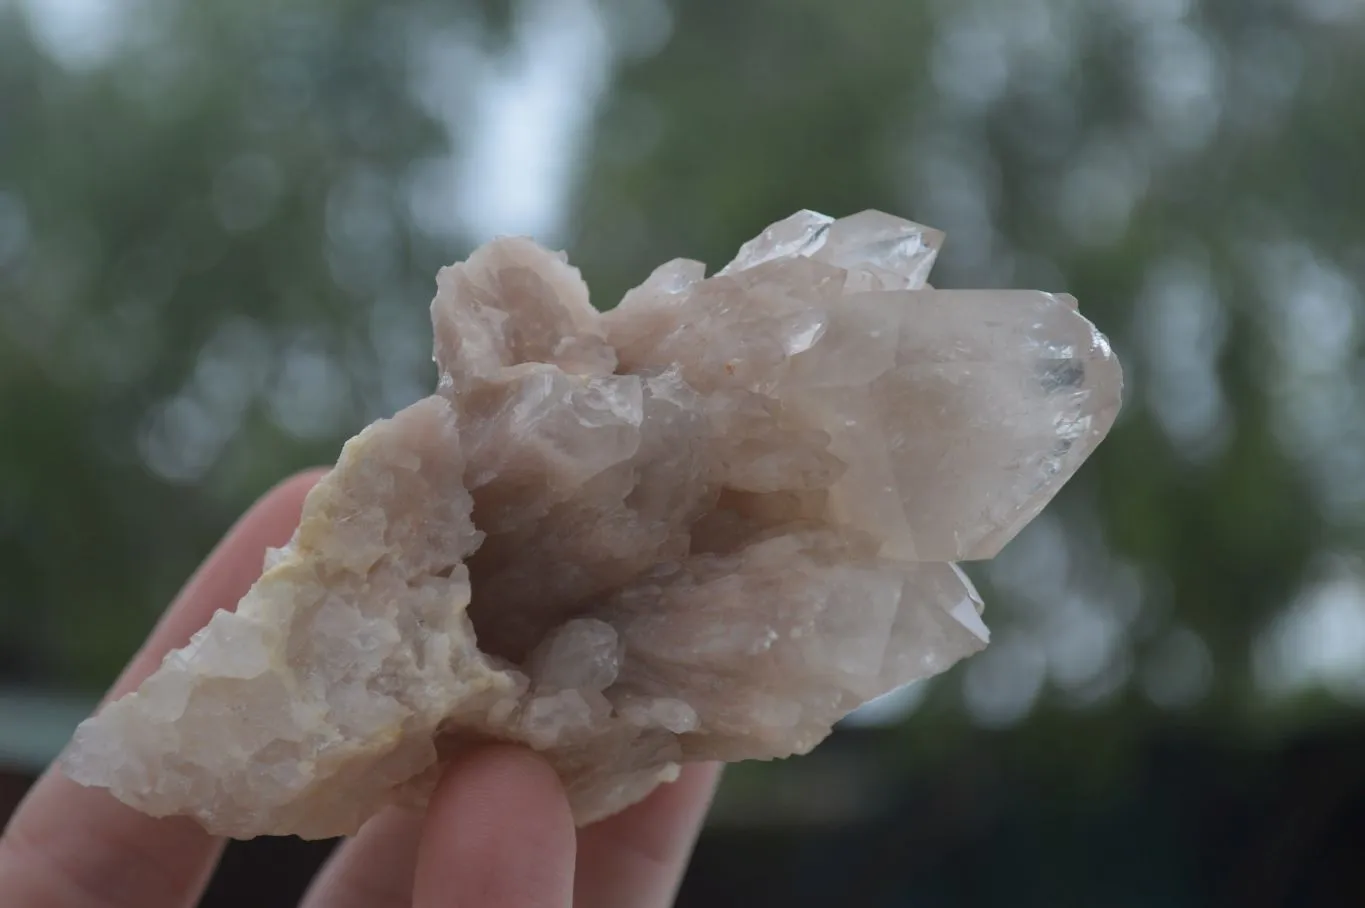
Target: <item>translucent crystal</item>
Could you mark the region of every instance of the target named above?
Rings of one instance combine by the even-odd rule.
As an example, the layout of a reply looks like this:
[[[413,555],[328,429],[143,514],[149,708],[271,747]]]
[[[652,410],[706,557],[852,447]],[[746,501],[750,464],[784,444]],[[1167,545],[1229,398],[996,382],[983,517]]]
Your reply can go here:
[[[824,244],[829,228],[836,221],[828,216],[807,210],[803,210],[770,226],[757,237],[742,246],[734,259],[718,273],[725,274],[746,270],[771,260],[801,256],[810,256]]]
[[[873,211],[840,220],[801,211],[745,245],[733,263],[708,280],[699,262],[668,262],[605,315],[593,310],[580,275],[561,257],[520,238],[496,240],[440,274],[432,312],[440,384],[435,394],[358,434],[307,499],[298,531],[233,613],[223,612],[141,686],[82,725],[63,760],[67,773],[153,815],[190,814],[216,834],[348,834],[387,803],[422,804],[448,758],[480,740],[516,741],[541,751],[562,777],[578,822],[591,822],[639,800],[686,761],[764,759],[806,752],[862,702],[943,670],[987,644],[980,599],[954,561],[992,556],[1043,507],[1108,431],[1119,405],[1121,374],[1107,343],[1066,298],[1043,293],[932,291],[924,284],[942,238],[936,231]]]
[[[941,232],[875,211],[866,211],[831,224],[824,244],[811,257],[849,271],[851,283],[859,281],[858,289],[919,289],[924,287],[943,240]]]

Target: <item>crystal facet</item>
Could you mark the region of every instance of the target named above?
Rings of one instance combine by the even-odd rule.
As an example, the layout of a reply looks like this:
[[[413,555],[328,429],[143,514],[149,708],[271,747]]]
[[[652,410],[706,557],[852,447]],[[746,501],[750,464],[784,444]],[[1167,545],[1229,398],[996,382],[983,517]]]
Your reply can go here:
[[[346,835],[388,803],[423,804],[444,763],[464,748],[495,739],[538,749],[559,773],[580,824],[635,803],[686,761],[763,759],[807,752],[858,704],[944,669],[987,644],[979,597],[954,561],[991,557],[1041,509],[1106,434],[1119,408],[1121,373],[1107,343],[1067,297],[1032,292],[934,291],[924,284],[942,238],[936,231],[873,211],[838,220],[804,211],[767,229],[716,276],[683,259],[663,265],[609,313],[596,313],[576,269],[526,239],[498,239],[440,273],[432,315],[441,381],[435,394],[360,432],[307,499],[298,531],[234,612],[221,612],[138,689],[81,725],[63,761],[67,773],[153,815],[190,814],[216,834]]]

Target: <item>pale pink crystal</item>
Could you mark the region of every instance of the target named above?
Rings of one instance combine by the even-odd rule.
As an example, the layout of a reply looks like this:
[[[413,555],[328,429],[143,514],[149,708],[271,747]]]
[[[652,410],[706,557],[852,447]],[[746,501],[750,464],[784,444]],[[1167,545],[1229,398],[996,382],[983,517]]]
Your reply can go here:
[[[482,740],[520,741],[543,753],[559,772],[581,824],[635,803],[686,761],[764,759],[809,751],[847,713],[869,699],[942,670],[986,644],[978,596],[953,561],[991,557],[1042,508],[1107,432],[1119,406],[1121,372],[1107,344],[1067,298],[1032,292],[924,290],[941,234],[874,211],[837,221],[806,211],[771,227],[710,280],[699,262],[666,263],[607,314],[596,313],[576,269],[526,239],[498,239],[440,274],[432,311],[441,381],[436,394],[365,430],[345,446],[337,466],[308,496],[300,528],[234,613],[221,612],[137,690],[83,723],[63,760],[67,773],[153,815],[191,814],[212,832],[240,837],[290,833],[312,838],[350,833],[387,803],[421,804],[447,758]]]

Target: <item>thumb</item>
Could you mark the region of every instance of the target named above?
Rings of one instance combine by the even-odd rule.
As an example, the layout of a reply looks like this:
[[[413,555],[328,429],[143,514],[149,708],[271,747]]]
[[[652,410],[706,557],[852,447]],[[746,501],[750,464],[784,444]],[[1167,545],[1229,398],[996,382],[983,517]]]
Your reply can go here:
[[[524,749],[497,745],[477,751],[453,764],[441,781],[430,804],[424,826],[414,884],[414,908],[571,908],[576,846],[576,833],[567,800],[555,773],[541,758]]]

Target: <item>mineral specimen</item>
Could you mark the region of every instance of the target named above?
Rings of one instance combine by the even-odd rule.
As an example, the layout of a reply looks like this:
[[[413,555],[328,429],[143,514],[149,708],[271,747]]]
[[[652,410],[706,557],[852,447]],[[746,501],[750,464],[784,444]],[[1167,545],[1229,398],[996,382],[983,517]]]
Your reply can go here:
[[[991,557],[1042,508],[1107,432],[1119,407],[1121,373],[1108,344],[1067,297],[1038,292],[936,291],[924,284],[942,238],[938,232],[872,211],[839,220],[804,211],[769,228],[712,278],[697,261],[668,262],[606,314],[591,308],[586,287],[567,260],[524,239],[498,239],[440,273],[432,313],[440,381],[435,394],[360,432],[308,497],[298,531],[234,612],[221,612],[138,689],[82,724],[64,758],[66,773],[152,815],[190,814],[215,834],[323,837],[351,833],[386,803],[421,804],[451,755],[485,740],[521,742],[542,753],[560,774],[578,822],[589,823],[639,800],[686,761],[765,759],[807,752],[858,704],[949,666],[987,644],[977,595],[954,561]]]

